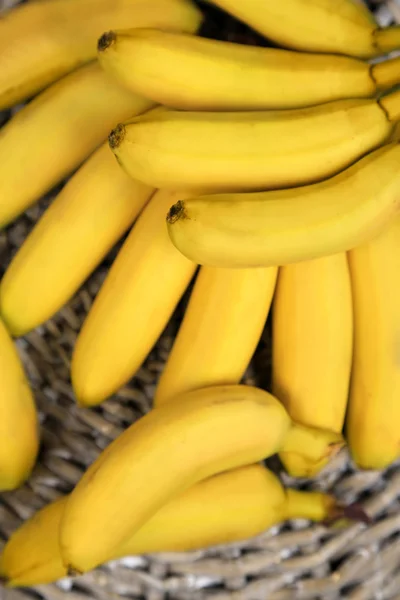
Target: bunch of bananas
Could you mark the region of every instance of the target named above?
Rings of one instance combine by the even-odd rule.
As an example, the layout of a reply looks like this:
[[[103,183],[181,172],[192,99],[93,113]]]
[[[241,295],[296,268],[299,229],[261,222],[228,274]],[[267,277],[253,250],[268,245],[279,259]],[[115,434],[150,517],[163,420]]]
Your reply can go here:
[[[38,95],[14,115],[0,131],[0,223],[5,226],[69,174],[73,174],[16,253],[0,284],[0,490],[14,489],[28,477],[40,446],[34,400],[10,336],[21,336],[45,322],[66,303],[114,245],[131,227],[81,330],[72,359],[71,376],[78,403],[86,408],[103,402],[129,380],[141,366],[199,267],[185,315],[155,393],[155,409],[132,425],[97,458],[69,496],[48,505],[13,534],[0,559],[0,575],[12,586],[38,584],[90,570],[105,561],[129,554],[190,549],[244,539],[280,521],[296,516],[329,522],[346,517],[368,518],[357,508],[340,506],[330,495],[284,489],[278,479],[259,462],[277,452],[290,475],[313,478],[344,445],[343,429],[355,462],[362,468],[384,468],[400,455],[400,128],[400,58],[373,59],[400,48],[400,27],[379,29],[365,6],[356,0],[289,0],[263,3],[258,0],[212,0],[216,5],[272,40],[278,47],[248,46],[195,36],[203,20],[200,10],[189,0],[35,0],[7,12],[0,22],[0,109]],[[273,302],[273,393],[239,384],[258,344]]]

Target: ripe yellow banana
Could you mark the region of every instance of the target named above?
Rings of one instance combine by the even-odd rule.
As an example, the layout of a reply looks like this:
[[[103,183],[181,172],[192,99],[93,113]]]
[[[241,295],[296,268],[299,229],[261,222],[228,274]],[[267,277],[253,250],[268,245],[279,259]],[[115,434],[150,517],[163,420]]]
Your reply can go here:
[[[80,404],[88,406],[98,404],[114,393],[133,376],[144,360],[166,325],[172,313],[194,274],[197,265],[183,257],[170,242],[165,224],[165,215],[171,203],[182,195],[160,191],[155,194],[135,225],[115,261],[91,309],[78,338],[72,360],[71,375],[75,393]]]
[[[342,100],[308,108],[276,111],[231,112],[196,112],[174,111],[159,107],[116,128],[109,137],[110,144],[122,167],[134,178],[159,188],[189,190],[197,193],[236,192],[289,187],[318,181],[336,173],[385,141],[392,132],[394,121],[400,118],[400,90],[379,99],[356,99]]]
[[[169,233],[174,244],[185,256],[201,264],[217,267],[245,267],[283,265],[346,251],[368,241],[378,234],[400,209],[400,144],[391,143],[371,153],[341,173],[325,181],[304,187],[248,194],[225,194],[205,196],[178,202],[171,208],[167,217]]]
[[[154,105],[148,100],[134,95],[118,85],[95,63],[84,67],[64,78],[46,90],[20,111],[0,130],[0,226],[6,225],[60,181],[81,163],[104,139],[110,129],[121,117],[126,118],[132,114],[139,114]]]
[[[107,144],[98,149],[69,181],[28,236],[10,264],[0,284],[0,313],[10,332],[15,336],[24,335],[50,318],[67,302],[106,254],[133,222],[155,190],[132,179],[119,167]]]
[[[400,47],[400,28],[396,26],[381,30],[374,21],[371,14],[356,0],[284,0],[284,2],[259,0],[211,0],[215,4],[249,25],[261,34],[283,46],[306,51],[336,53],[362,57],[369,57],[383,54]]]
[[[102,66],[121,83],[131,90],[164,105],[178,109],[193,110],[254,110],[304,107],[345,98],[359,98],[372,96],[380,89],[389,88],[400,80],[400,57],[370,65],[360,60],[334,55],[310,54],[217,41],[185,34],[174,33],[152,29],[138,29],[129,31],[122,30],[110,33],[106,41],[99,45],[98,57]]]
[[[0,320],[0,491],[11,490],[16,488],[23,483],[28,476],[36,460],[39,443],[39,436],[36,412],[33,396],[23,370],[18,354],[8,333],[2,322]]]
[[[370,469],[383,469],[400,456],[400,405],[399,401],[400,391],[400,219],[398,215],[388,228],[372,241],[349,252],[349,260],[354,303],[355,340],[353,369],[346,429],[353,458],[360,467]]]
[[[154,401],[156,405],[178,398],[184,392],[212,385],[239,383],[248,365],[255,350],[266,321],[275,287],[277,268],[259,269],[218,269],[203,267],[199,273],[180,329],[156,390]]]
[[[86,472],[69,497],[60,523],[60,545],[63,564],[69,569],[80,572],[89,570],[105,560],[167,502],[179,493],[205,478],[224,471],[256,462],[280,450],[295,450],[313,465],[343,444],[341,435],[306,428],[292,423],[284,408],[273,396],[257,388],[236,385],[211,387],[186,393],[185,398],[156,408],[132,425],[102,453]],[[104,523],[113,524],[105,528]]]
[[[277,287],[274,300],[273,321],[273,393],[285,406],[292,419],[303,424],[338,432],[342,431],[347,404],[352,358],[353,324],[351,287],[346,253],[335,255],[282,267],[279,272]],[[281,458],[289,473],[295,476],[303,476],[301,465],[290,453],[281,454]]]
[[[30,2],[8,11],[0,20],[0,51],[1,59],[0,82],[0,110],[1,110],[29,97],[82,64],[96,57],[96,40],[101,33],[110,28],[129,27],[152,27],[182,31],[195,32],[201,21],[201,14],[189,0],[57,0],[43,0],[39,2]]]
[[[347,509],[339,507],[331,496],[316,492],[306,492],[283,488],[276,476],[262,466],[254,465],[232,470],[205,480],[193,486],[167,503],[148,521],[107,559],[112,560],[126,556],[154,552],[187,551],[223,543],[238,541],[257,535],[276,523],[292,518],[303,518],[318,521],[339,517]],[[6,580],[8,587],[28,586],[49,583],[66,576],[67,571],[62,562],[59,546],[58,532],[61,519],[67,500],[66,496],[39,511],[13,534],[0,557],[0,576]]]

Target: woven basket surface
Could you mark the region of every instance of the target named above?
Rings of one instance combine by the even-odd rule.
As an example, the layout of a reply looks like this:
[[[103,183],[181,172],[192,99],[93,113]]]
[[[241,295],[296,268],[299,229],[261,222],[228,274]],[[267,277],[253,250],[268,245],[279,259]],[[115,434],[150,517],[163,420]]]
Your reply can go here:
[[[151,600],[175,599],[208,600],[313,600],[321,599],[378,600],[400,599],[400,461],[385,472],[358,472],[344,450],[319,477],[312,481],[295,481],[280,471],[274,460],[268,465],[277,471],[285,483],[298,487],[334,492],[339,499],[346,502],[361,501],[374,521],[372,525],[356,524],[344,530],[334,532],[302,520],[289,522],[271,529],[258,537],[241,543],[189,553],[132,557],[106,565],[84,576],[62,580],[56,584],[21,590],[0,590],[0,600],[28,600],[32,598],[43,600],[112,600],[123,597]],[[39,461],[29,481],[16,492],[0,494],[0,547],[15,528],[45,504],[70,491],[85,469],[107,445],[131,423],[150,409],[155,386],[179,325],[188,295],[183,299],[158,343],[135,378],[102,406],[92,409],[77,409],[69,377],[69,366],[74,342],[93,300],[118,249],[117,247],[68,305],[46,324],[17,342],[19,351],[33,386],[40,414],[42,434],[42,449]],[[4,231],[0,232],[0,276],[11,258],[54,195],[54,191]],[[268,323],[253,362],[244,380],[268,388],[270,365],[270,329]],[[400,21],[400,0],[370,3],[381,26]],[[237,38],[248,33],[240,24],[211,22],[208,33],[217,38],[222,25],[227,28],[226,37]],[[0,10],[15,4],[19,0],[0,0]],[[9,117],[9,113],[0,113],[0,124]]]

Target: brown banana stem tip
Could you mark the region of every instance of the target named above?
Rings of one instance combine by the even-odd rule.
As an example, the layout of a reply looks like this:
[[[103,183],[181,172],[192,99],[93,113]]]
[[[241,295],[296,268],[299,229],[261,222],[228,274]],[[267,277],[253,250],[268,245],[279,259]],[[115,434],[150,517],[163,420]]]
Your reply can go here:
[[[123,124],[119,124],[113,129],[109,135],[108,139],[111,149],[117,148],[122,142],[125,136],[126,130],[125,126]]]
[[[359,503],[356,502],[349,505],[341,505],[339,504],[334,507],[330,515],[322,522],[326,526],[330,526],[343,519],[355,522],[369,524],[373,523],[371,518]]]
[[[171,207],[168,212],[166,218],[168,223],[171,224],[175,223],[178,220],[185,217],[185,208],[184,203],[183,201],[179,201]]]
[[[84,573],[69,565],[67,568],[67,576],[70,577],[76,577],[81,575]]]
[[[116,33],[112,31],[108,31],[103,34],[98,40],[97,48],[99,52],[103,52],[113,44],[114,44],[117,38]]]
[[[10,579],[5,576],[0,576],[0,585],[6,586],[8,584],[9,580]]]

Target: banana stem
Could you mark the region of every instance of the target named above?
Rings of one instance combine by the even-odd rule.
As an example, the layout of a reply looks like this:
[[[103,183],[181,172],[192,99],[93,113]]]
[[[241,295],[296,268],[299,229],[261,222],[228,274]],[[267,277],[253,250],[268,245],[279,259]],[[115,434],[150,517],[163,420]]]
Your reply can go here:
[[[377,49],[381,54],[385,54],[391,51],[396,50],[400,48],[400,25],[388,27],[381,29],[376,29],[374,32],[374,37],[375,45]]]
[[[395,58],[371,65],[370,70],[372,79],[373,79],[377,87],[382,90],[389,89],[400,82],[400,56]]]
[[[345,443],[341,434],[331,431],[306,426],[293,422],[293,423],[286,436],[280,455],[283,462],[285,463],[287,458],[290,463],[290,472],[292,476],[311,477],[318,473],[342,448]]]
[[[382,97],[377,101],[386,113],[388,119],[392,122],[400,120],[400,90],[396,90],[390,94]]]

